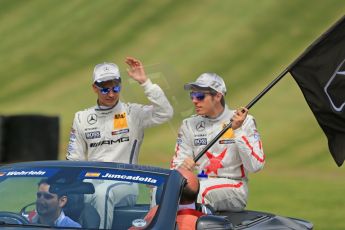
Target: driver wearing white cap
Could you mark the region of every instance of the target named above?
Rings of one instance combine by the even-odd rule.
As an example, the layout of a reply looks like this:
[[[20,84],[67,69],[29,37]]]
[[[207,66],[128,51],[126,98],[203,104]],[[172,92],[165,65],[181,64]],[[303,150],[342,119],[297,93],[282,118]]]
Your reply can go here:
[[[119,99],[121,90],[121,79],[118,66],[112,63],[103,63],[95,66],[93,74],[92,89],[97,95],[97,105],[88,109],[77,112],[75,115],[70,135],[69,145],[67,151],[66,159],[79,161],[81,160],[111,162],[130,163],[137,164],[139,151],[144,135],[144,129],[152,126],[161,124],[168,121],[173,116],[173,109],[163,91],[157,84],[153,84],[150,79],[146,76],[142,63],[138,60],[134,58],[128,57],[125,62],[129,65],[128,75],[142,86],[145,94],[151,103],[150,105],[146,105],[131,103],[124,103]],[[91,198],[91,203],[97,208],[100,213],[101,219],[101,228],[111,228],[114,205],[130,205],[135,203],[138,191],[129,184],[122,183],[114,185],[113,181],[108,183],[97,184],[95,196]],[[118,192],[122,190],[129,196],[124,197]],[[116,186],[117,194],[113,194],[111,188]],[[98,196],[97,192],[102,193]]]
[[[248,173],[258,171],[263,168],[265,160],[265,156],[263,152],[262,143],[253,117],[248,114],[248,110],[242,107],[236,110],[229,109],[225,103],[224,97],[226,93],[226,86],[222,78],[214,73],[203,73],[195,82],[189,83],[184,86],[185,90],[190,90],[190,97],[194,105],[196,114],[184,120],[180,128],[175,149],[175,154],[172,160],[171,168],[183,168],[192,171],[196,168],[199,172],[200,184],[200,189],[197,202],[210,205],[217,211],[223,211],[227,210],[236,211],[242,210],[246,207],[248,194]],[[224,133],[214,145],[210,147],[197,163],[193,160],[196,155],[201,152],[204,148],[230,121],[232,119],[232,127]]]

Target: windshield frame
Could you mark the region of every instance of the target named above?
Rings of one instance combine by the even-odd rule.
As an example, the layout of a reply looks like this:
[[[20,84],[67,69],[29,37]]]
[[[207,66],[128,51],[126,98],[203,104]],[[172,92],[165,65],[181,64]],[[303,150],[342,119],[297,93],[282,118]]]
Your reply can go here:
[[[103,179],[108,179],[112,180],[111,176],[114,176],[115,172],[128,177],[125,178],[116,178],[119,180],[128,180],[129,176],[131,181],[143,184],[152,185],[159,185],[164,182],[163,191],[165,191],[170,191],[166,187],[171,175],[175,171],[151,166],[135,165],[123,164],[104,162],[82,162],[60,161],[43,161],[41,162],[27,162],[4,165],[0,167],[0,185],[6,178],[21,177],[38,177],[46,176],[49,178],[54,178],[53,181],[60,184],[69,183],[74,180],[95,179],[104,176]],[[59,170],[63,171],[66,170],[74,171],[76,172],[64,175],[59,175]],[[135,175],[147,176],[138,179]],[[157,216],[165,209],[161,209],[157,212]],[[178,196],[175,203],[171,206],[176,206],[178,200]],[[162,196],[163,201],[166,194],[163,192]],[[93,175],[89,173],[99,173],[99,175],[93,174]],[[162,208],[166,206],[162,202]],[[156,224],[156,220],[150,224]],[[176,187],[174,186],[175,192],[176,194]],[[106,177],[107,173],[111,173]]]

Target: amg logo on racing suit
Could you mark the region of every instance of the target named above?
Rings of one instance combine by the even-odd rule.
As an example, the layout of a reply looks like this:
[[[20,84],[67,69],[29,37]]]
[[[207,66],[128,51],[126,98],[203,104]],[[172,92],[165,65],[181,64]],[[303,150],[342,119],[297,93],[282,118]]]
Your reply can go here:
[[[122,137],[116,140],[105,140],[98,142],[94,143],[90,143],[90,147],[97,147],[103,145],[111,145],[117,143],[127,142],[129,141],[129,137]]]
[[[91,139],[100,138],[101,136],[100,131],[96,131],[92,132],[87,132],[85,133],[86,139]]]
[[[194,146],[207,145],[207,139],[205,138],[201,138],[197,139],[194,139]]]

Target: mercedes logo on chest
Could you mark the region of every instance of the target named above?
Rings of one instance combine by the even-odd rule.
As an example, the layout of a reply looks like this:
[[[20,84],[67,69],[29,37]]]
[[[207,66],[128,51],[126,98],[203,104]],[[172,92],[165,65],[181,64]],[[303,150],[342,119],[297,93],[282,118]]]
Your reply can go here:
[[[203,121],[199,122],[196,126],[196,130],[199,131],[203,131],[205,128],[205,123],[206,122]]]
[[[91,125],[95,124],[97,121],[97,115],[95,114],[89,114],[87,118],[87,122]]]

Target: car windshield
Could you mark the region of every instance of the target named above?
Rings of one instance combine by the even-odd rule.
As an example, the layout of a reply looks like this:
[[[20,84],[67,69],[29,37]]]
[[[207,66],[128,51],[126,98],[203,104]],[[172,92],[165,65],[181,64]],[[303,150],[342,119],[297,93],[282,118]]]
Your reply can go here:
[[[159,197],[167,179],[167,174],[123,167],[112,168],[98,167],[71,167],[44,166],[40,167],[0,167],[0,225],[18,224],[43,226],[87,228],[98,229],[126,229],[148,225],[144,218],[152,206],[159,205]],[[62,214],[71,219],[67,221]]]

